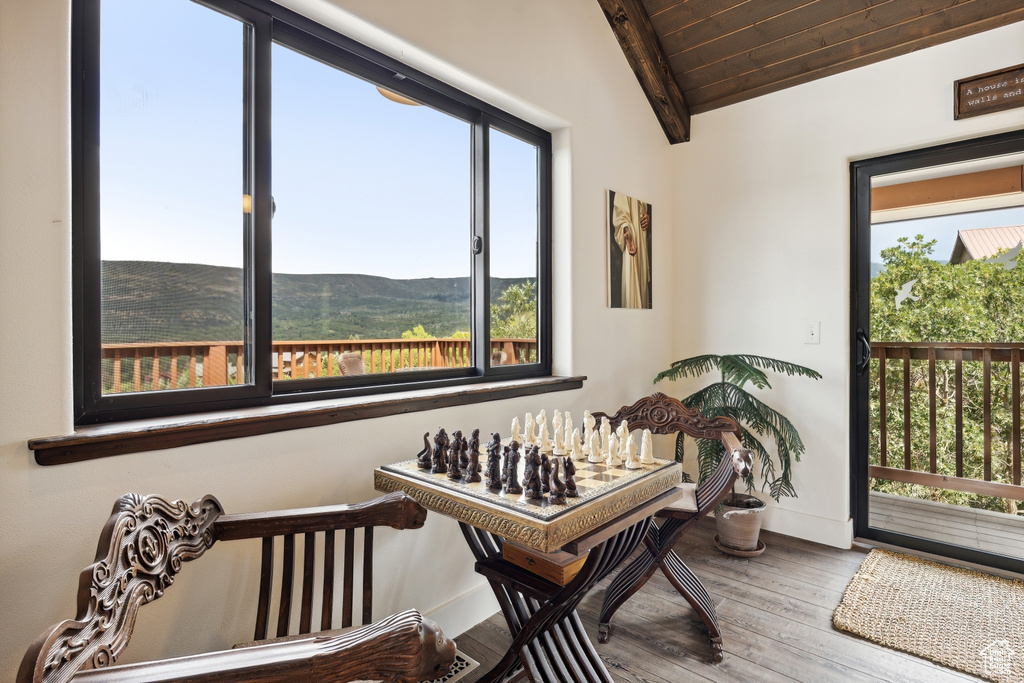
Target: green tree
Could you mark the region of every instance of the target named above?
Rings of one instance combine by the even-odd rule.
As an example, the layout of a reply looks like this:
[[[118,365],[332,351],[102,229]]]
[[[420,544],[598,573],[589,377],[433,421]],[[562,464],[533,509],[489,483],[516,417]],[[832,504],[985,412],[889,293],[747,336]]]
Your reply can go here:
[[[520,284],[511,284],[500,296],[498,302],[491,304],[491,338],[537,339],[537,308],[536,285],[533,281]],[[524,350],[519,362],[535,362],[535,358],[526,359]]]
[[[1005,268],[1002,264],[978,259],[961,264],[944,264],[932,259],[935,243],[920,236],[898,239],[898,245],[881,251],[885,268],[871,283],[871,338],[876,341],[1014,342],[1024,341],[1024,267]],[[903,395],[903,361],[894,358],[886,363],[886,398],[887,452],[890,463],[902,468],[904,417],[911,424],[911,466],[918,471],[930,471],[929,361],[910,360],[910,415],[904,416]],[[983,403],[984,370],[982,361],[964,361],[962,365],[963,403],[963,478],[983,479],[984,408]],[[991,363],[992,481],[1012,482],[1011,444],[1012,402],[1009,363]],[[956,386],[954,361],[940,360],[936,362],[936,473],[956,477]],[[875,480],[873,490],[1016,513],[1016,502],[895,482]],[[870,457],[872,464],[881,464],[880,395],[878,380],[872,381]],[[872,378],[880,376],[878,359],[872,361]],[[896,299],[901,292],[912,297]]]
[[[535,282],[526,282],[520,285],[516,284],[511,285],[500,295],[498,303],[491,303],[491,337],[528,338],[535,338],[537,327],[537,303]]]
[[[426,332],[423,325],[415,325],[412,330],[407,330],[402,333],[401,338],[406,339],[431,338],[433,335]]]

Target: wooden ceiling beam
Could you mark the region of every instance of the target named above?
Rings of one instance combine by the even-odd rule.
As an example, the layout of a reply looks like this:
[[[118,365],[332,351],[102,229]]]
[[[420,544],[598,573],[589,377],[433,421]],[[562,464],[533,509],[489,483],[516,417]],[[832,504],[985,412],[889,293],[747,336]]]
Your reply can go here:
[[[627,60],[637,77],[670,143],[675,144],[689,140],[690,122],[690,109],[670,70],[668,61],[657,38],[649,17],[639,0],[598,0]]]

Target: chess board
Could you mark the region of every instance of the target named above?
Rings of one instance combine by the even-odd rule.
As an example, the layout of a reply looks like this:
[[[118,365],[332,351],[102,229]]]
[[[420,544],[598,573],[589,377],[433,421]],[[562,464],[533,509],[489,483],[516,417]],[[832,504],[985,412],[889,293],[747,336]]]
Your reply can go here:
[[[585,460],[575,461],[576,469],[575,480],[579,494],[577,498],[566,498],[566,505],[552,504],[546,494],[539,499],[528,498],[525,492],[521,494],[508,494],[499,489],[488,489],[483,481],[475,483],[467,483],[464,478],[458,481],[449,479],[445,473],[431,474],[429,470],[420,469],[414,459],[390,465],[385,465],[381,469],[409,476],[495,504],[512,509],[542,520],[552,519],[622,485],[639,479],[668,465],[669,461],[659,460],[641,469],[627,469],[623,466],[609,468],[604,462],[590,463]],[[520,459],[518,480],[522,483],[525,461]],[[560,478],[565,481],[565,473],[560,471]]]
[[[445,473],[434,474],[418,467],[415,459],[378,467],[375,473],[375,488],[384,491],[405,490],[427,508],[501,535],[540,551],[549,552],[635,506],[676,486],[681,480],[681,465],[673,461],[659,460],[640,469],[628,469],[623,466],[609,467],[602,462],[573,461],[577,469],[575,477],[579,498],[566,498],[566,505],[552,504],[546,495],[539,499],[531,499],[524,494],[508,494],[487,488],[484,482],[474,483],[449,479]],[[525,463],[522,459],[519,463],[520,482]],[[559,476],[564,481],[564,471]]]

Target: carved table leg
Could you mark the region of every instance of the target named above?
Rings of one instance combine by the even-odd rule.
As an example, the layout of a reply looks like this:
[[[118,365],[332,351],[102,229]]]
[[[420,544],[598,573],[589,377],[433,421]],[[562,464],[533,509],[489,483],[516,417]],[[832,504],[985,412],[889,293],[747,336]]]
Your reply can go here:
[[[644,537],[652,520],[648,518],[633,525],[593,548],[580,571],[570,583],[542,601],[491,571],[486,576],[497,598],[513,638],[509,649],[498,664],[478,679],[479,683],[496,683],[505,680],[522,667],[536,683],[555,683],[559,681],[579,681],[583,683],[614,683],[581,624],[575,607],[589,590],[635,550]],[[501,538],[462,523],[462,530],[478,562],[478,572],[482,563],[494,567],[494,560],[500,556]]]

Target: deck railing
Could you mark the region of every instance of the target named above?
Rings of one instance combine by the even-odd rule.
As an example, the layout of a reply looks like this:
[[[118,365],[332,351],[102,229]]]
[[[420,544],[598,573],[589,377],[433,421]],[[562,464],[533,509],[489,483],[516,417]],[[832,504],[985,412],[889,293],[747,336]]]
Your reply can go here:
[[[222,386],[244,381],[244,370],[236,361],[243,348],[242,342],[175,342],[156,344],[102,344],[102,369],[104,393],[117,393],[203,386]]]
[[[184,342],[153,344],[103,344],[102,349],[104,394],[177,388],[223,386],[244,382],[244,363],[237,362],[244,345],[238,341],[216,342]],[[342,374],[342,355],[355,353],[363,356],[363,373],[382,373],[444,367],[467,367],[471,365],[471,340],[467,338],[422,338],[414,339],[285,341],[272,343],[272,377],[277,380],[338,376]],[[512,364],[536,362],[537,339],[491,338],[492,363]]]
[[[880,464],[869,466],[870,477],[1012,500],[1024,500],[1024,488],[1021,484],[1021,395],[1020,364],[1024,344],[872,342],[873,415],[877,415],[878,442],[874,460]]]

